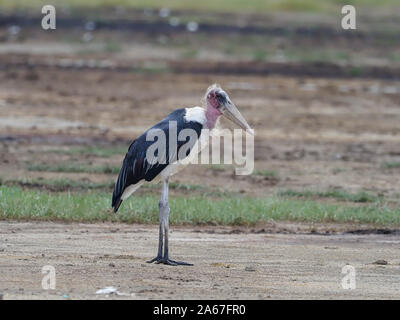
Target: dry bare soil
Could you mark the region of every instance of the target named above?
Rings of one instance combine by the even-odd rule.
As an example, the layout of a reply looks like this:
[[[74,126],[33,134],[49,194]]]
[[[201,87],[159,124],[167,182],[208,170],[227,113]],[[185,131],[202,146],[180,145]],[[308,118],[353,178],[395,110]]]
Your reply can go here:
[[[292,233],[299,229],[305,231],[304,225],[284,224],[269,226],[276,231],[286,230],[286,233],[266,233],[262,230],[252,230],[209,227],[200,228],[190,227],[174,227],[171,232],[172,258],[193,262],[194,266],[182,267],[148,264],[144,262],[154,256],[157,244],[157,226],[114,224],[73,224],[18,222],[1,222],[0,287],[5,299],[232,299],[398,299],[400,295],[400,282],[399,235],[361,234],[318,234]],[[41,271],[44,265],[53,265],[56,271],[56,290],[46,290],[41,289],[43,275]],[[341,285],[344,275],[341,270],[348,263],[356,269],[356,290],[344,290]],[[96,291],[108,286],[116,287],[121,295],[95,295]],[[344,226],[329,226],[341,230]]]

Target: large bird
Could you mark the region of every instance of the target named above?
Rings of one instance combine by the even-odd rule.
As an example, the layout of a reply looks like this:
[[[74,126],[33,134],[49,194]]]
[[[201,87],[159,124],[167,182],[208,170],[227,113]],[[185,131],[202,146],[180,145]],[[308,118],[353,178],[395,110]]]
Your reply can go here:
[[[168,218],[170,210],[168,203],[168,178],[177,171],[184,159],[192,156],[194,152],[199,152],[199,148],[194,148],[203,138],[207,139],[206,132],[214,128],[220,116],[224,116],[252,134],[254,133],[246,121],[222,88],[215,84],[207,89],[204,99],[204,107],[197,107],[177,109],[168,115],[162,120],[149,129],[132,142],[125,157],[115,185],[112,200],[112,206],[116,213],[122,202],[140,187],[145,181],[149,182],[156,178],[162,178],[162,191],[159,203],[159,241],[157,257],[146,262],[150,263],[154,262],[170,265],[192,265],[186,262],[170,260],[168,250],[168,235],[169,225]],[[166,142],[163,149],[162,141]],[[158,148],[153,147],[158,143]]]

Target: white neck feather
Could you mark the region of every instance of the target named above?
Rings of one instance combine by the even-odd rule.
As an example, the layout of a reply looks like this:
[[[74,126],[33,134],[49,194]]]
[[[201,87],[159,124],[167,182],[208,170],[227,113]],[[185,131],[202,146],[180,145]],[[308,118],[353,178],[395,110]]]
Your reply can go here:
[[[185,121],[190,121],[197,122],[203,125],[204,126],[207,120],[204,108],[197,106],[196,107],[188,108],[186,108],[186,113],[184,117],[185,119]]]

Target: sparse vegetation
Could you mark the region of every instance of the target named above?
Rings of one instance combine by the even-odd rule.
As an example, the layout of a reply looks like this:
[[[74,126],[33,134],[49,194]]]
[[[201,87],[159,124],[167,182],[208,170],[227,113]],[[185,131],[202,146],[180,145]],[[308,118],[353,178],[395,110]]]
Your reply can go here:
[[[120,166],[103,165],[101,166],[90,166],[81,164],[73,163],[56,164],[52,165],[48,164],[34,164],[28,163],[25,168],[30,171],[35,171],[58,172],[62,172],[69,173],[67,172],[76,173],[94,173],[115,174],[119,174]]]
[[[184,58],[191,59],[192,59],[196,58],[199,52],[198,51],[196,48],[190,48],[190,47],[186,49],[182,52],[181,56]]]
[[[208,167],[208,168],[214,171],[221,172],[226,171],[232,169],[232,167],[231,165],[217,164],[211,164],[206,166]]]
[[[400,162],[386,162],[381,166],[385,169],[391,169],[400,168]]]
[[[119,41],[114,41],[110,40],[104,44],[104,51],[108,52],[109,53],[116,53],[121,51],[122,49],[121,43],[117,42]]]
[[[89,145],[87,146],[78,146],[66,148],[51,149],[45,152],[56,153],[56,154],[79,155],[87,155],[101,157],[111,157],[117,154],[125,154],[128,150],[128,146],[109,146],[105,147],[99,146],[93,146]]]
[[[255,50],[252,55],[253,59],[257,61],[266,61],[269,55],[265,50]]]
[[[380,199],[379,197],[363,191],[356,193],[351,193],[346,191],[338,190],[318,191],[304,190],[300,191],[294,190],[285,190],[278,193],[280,196],[287,197],[315,198],[331,198],[342,201],[355,202],[365,203],[366,202],[376,202]]]
[[[20,179],[6,180],[0,181],[0,185],[5,185],[9,186],[12,185],[16,185],[24,187],[31,188],[47,189],[53,191],[62,191],[76,189],[82,189],[86,190],[93,189],[112,189],[114,185],[114,182],[110,182],[96,183],[88,181],[74,180],[66,178],[60,179]]]
[[[346,171],[346,169],[344,168],[333,168],[332,171],[333,175],[334,173],[335,175]]]
[[[44,189],[55,192],[63,191],[82,190],[88,190],[97,189],[108,190],[108,192],[112,192],[115,181],[103,182],[94,182],[86,180],[76,180],[67,178],[53,179],[34,178],[26,179],[27,178],[19,179],[4,179],[0,177],[0,185],[11,186],[19,186],[32,189]],[[170,182],[169,185],[170,190],[176,190],[188,192],[196,192],[196,194],[205,195],[221,196],[233,194],[233,192],[215,190],[203,185]],[[159,192],[160,188],[158,184],[145,184],[139,189],[150,191],[155,191]]]
[[[285,197],[255,198],[233,196],[214,199],[200,196],[180,197],[170,198],[171,214],[171,224],[203,224],[226,225],[253,225],[257,223],[274,220],[284,220],[316,222],[346,222],[369,223],[380,225],[400,226],[400,212],[397,208],[392,209],[379,202],[374,203],[368,206],[349,206],[321,203],[316,201],[293,199],[289,199]],[[133,197],[124,202],[118,215],[112,214],[110,207],[110,194],[99,191],[58,193],[50,193],[38,190],[25,190],[19,187],[5,186],[0,186],[0,219],[31,219],[77,221],[118,221],[132,223],[158,223],[157,196],[151,195]]]
[[[262,176],[272,178],[277,178],[279,177],[279,173],[277,171],[269,170],[254,170],[253,175],[260,176]]]
[[[119,0],[88,0],[83,2],[78,0],[71,0],[67,2],[69,6],[78,8],[82,7],[125,6],[135,8],[158,8],[167,7],[171,9],[185,10],[216,11],[259,13],[275,11],[310,12],[341,12],[337,10],[345,4],[351,4],[361,8],[372,8],[378,5],[383,6],[393,6],[397,5],[397,0],[382,0],[378,2],[371,0],[348,0],[350,1],[334,0],[323,1],[317,0],[278,0],[272,1],[258,0],[248,1],[226,0],[214,1],[210,0],[196,1],[153,0],[137,0],[133,1]],[[24,1],[2,0],[2,6],[8,8],[17,8],[36,7],[46,4],[41,0],[26,0]],[[65,5],[65,1],[61,0],[53,0],[52,5]]]

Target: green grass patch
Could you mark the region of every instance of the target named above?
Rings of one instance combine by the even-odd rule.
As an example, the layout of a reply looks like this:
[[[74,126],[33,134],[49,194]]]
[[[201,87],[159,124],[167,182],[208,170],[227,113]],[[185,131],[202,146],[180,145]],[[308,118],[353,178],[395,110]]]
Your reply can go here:
[[[110,53],[117,53],[122,51],[122,47],[121,43],[116,41],[110,40],[104,44],[104,51]]]
[[[285,190],[279,192],[278,195],[284,197],[290,197],[313,198],[331,198],[342,201],[355,202],[361,203],[372,202],[376,202],[380,200],[380,197],[371,194],[363,191],[356,193],[350,193],[346,191],[336,190],[319,191],[303,190],[300,191],[296,190]]]
[[[93,182],[85,180],[75,180],[67,178],[55,179],[31,178],[33,179],[4,179],[0,177],[0,185],[11,186],[20,186],[25,188],[38,189],[45,189],[58,192],[60,191],[85,190],[93,190],[102,189],[110,192],[113,190],[115,182],[114,181],[104,182]],[[216,190],[211,190],[207,186],[192,184],[170,182],[169,185],[170,190],[174,190],[200,193],[203,195],[211,195],[211,194],[219,196],[229,194],[229,192]],[[144,189],[148,191],[160,191],[161,189],[160,184],[145,184],[139,189]]]
[[[266,61],[269,56],[268,52],[264,50],[259,49],[252,51],[252,56],[253,60],[258,61]]]
[[[150,8],[148,7],[158,8],[167,7],[171,9],[186,10],[194,10],[224,12],[234,12],[267,13],[273,11],[312,12],[330,12],[334,11],[340,13],[339,9],[345,4],[350,4],[354,5],[358,8],[374,8],[386,6],[398,6],[398,0],[382,0],[378,1],[370,0],[327,0],[323,1],[319,0],[254,0],[250,1],[236,0],[214,0],[192,1],[164,0],[88,0],[84,1],[76,0],[71,0],[67,2],[69,6],[78,8],[87,7],[91,8],[113,6],[122,6],[136,8]],[[8,0],[2,0],[1,6],[5,8],[37,8],[49,3],[43,0],[26,0],[22,1]],[[50,3],[56,7],[61,6],[65,6],[66,0],[54,0]]]
[[[279,175],[277,171],[269,170],[254,170],[252,175],[261,176],[272,178],[279,178]]]
[[[215,199],[199,196],[191,196],[189,197],[170,197],[170,203],[171,211],[170,220],[172,224],[245,225],[252,225],[262,222],[283,220],[313,222],[339,222],[370,223],[388,226],[400,226],[400,209],[387,207],[381,202],[372,204],[368,206],[346,206],[334,204],[327,204],[314,201],[298,199],[291,199],[277,196],[268,198],[226,197]],[[124,202],[121,207],[118,215],[112,214],[110,207],[112,194],[98,191],[93,191],[78,193],[69,192],[65,193],[50,193],[38,190],[25,190],[20,187],[10,186],[0,186],[0,219],[30,219],[91,222],[100,221],[115,221],[131,223],[158,223],[158,196],[149,195],[132,197]]]
[[[283,53],[288,61],[295,62],[309,63],[326,62],[334,63],[345,62],[349,62],[353,56],[355,57],[358,52],[342,51],[345,49],[338,49],[334,47],[324,48],[320,49],[315,47],[311,52],[308,47],[300,46],[297,47],[290,47],[283,51]],[[361,69],[357,67],[353,68],[358,70],[357,71],[351,70],[351,74],[358,75],[361,71]]]
[[[199,50],[195,48],[187,48],[181,53],[182,58],[189,59],[193,59],[197,57],[199,53]]]
[[[78,146],[76,147],[71,147],[67,149],[51,149],[47,151],[51,153],[71,155],[86,155],[109,158],[115,155],[120,155],[125,154],[128,150],[128,146],[113,146],[109,147],[89,146]]]
[[[8,186],[12,185],[16,185],[28,188],[34,188],[47,189],[53,191],[62,191],[76,189],[82,189],[86,190],[95,189],[107,189],[111,190],[114,186],[114,182],[109,182],[97,183],[88,181],[78,180],[74,180],[66,178],[58,179],[26,179],[0,180],[0,185],[4,184],[4,185]]]
[[[232,165],[218,164],[210,164],[205,166],[210,169],[210,170],[218,172],[224,172],[222,171],[232,170],[233,168],[233,166]]]
[[[120,170],[120,166],[103,165],[99,166],[91,166],[74,163],[66,163],[50,165],[48,164],[34,164],[28,163],[25,168],[30,171],[58,172],[73,173],[95,173],[100,174],[98,173],[109,174],[118,174]]]
[[[167,63],[163,62],[151,62],[147,61],[140,65],[136,65],[132,66],[131,71],[133,72],[145,74],[153,74],[166,73],[171,71],[171,70]]]
[[[198,190],[203,191],[210,189],[205,186],[201,185],[190,184],[178,183],[170,182],[169,184],[169,188],[172,189],[177,190],[194,191]]]
[[[383,163],[382,167],[385,169],[391,169],[400,168],[400,162],[386,162],[384,163]]]
[[[342,168],[336,167],[338,168],[333,168],[331,172],[336,175],[337,174],[344,172],[348,171],[346,170],[348,169]]]

